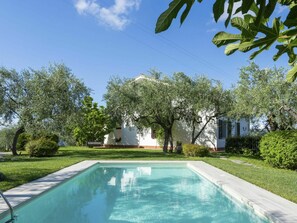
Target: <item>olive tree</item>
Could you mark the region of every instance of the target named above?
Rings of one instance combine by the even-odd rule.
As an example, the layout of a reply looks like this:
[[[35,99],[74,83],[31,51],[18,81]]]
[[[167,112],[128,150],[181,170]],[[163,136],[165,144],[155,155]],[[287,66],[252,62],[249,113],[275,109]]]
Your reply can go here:
[[[0,68],[0,117],[1,123],[6,125],[13,122],[17,122],[19,127],[15,133],[12,149],[13,155],[17,155],[16,149],[16,145],[18,137],[22,132],[27,131],[35,133],[39,131],[49,131],[57,134],[63,137],[67,137],[72,134],[73,126],[73,122],[79,113],[82,103],[83,98],[91,91],[85,86],[83,82],[78,79],[72,74],[70,69],[63,64],[56,64],[40,70],[36,70],[30,69],[24,70],[19,73],[14,70],[9,70],[5,68]]]
[[[211,80],[204,76],[197,76],[193,78],[187,76],[183,73],[175,73],[174,76],[174,83],[176,87],[178,96],[181,101],[182,101],[183,111],[181,115],[181,120],[185,122],[191,129],[191,142],[193,145],[211,121],[223,116],[227,116],[232,107],[232,96],[230,91],[224,90],[221,83],[215,80]]]
[[[293,129],[297,122],[297,97],[296,99],[297,86],[297,82],[288,83],[285,78],[285,70],[282,68],[277,68],[269,69],[271,68],[262,69],[254,63],[252,63],[248,66],[242,67],[240,71],[240,78],[234,90],[236,102],[236,106],[234,106],[233,115],[238,116],[246,116],[258,119],[264,119],[266,124],[265,125],[266,130],[271,131]]]
[[[105,96],[107,107],[113,117],[118,117],[119,123],[121,121],[133,124],[139,129],[155,126],[160,127],[164,132],[164,140],[163,151],[167,153],[169,143],[172,150],[173,146],[172,128],[175,121],[180,119],[181,110],[183,109],[177,97],[176,90],[170,79],[166,76],[160,74],[160,73],[154,71],[149,75],[142,75],[135,79],[124,79],[114,78],[109,82]]]

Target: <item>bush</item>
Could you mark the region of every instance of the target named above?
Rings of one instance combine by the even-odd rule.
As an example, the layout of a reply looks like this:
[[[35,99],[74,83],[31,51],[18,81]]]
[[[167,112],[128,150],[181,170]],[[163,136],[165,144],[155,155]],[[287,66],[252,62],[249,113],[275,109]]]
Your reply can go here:
[[[31,141],[26,144],[26,149],[30,156],[31,157],[40,157],[53,156],[57,152],[59,147],[57,143],[51,140],[44,138],[39,138],[41,139],[33,140]]]
[[[289,130],[287,131],[277,131],[268,133],[262,137],[260,144],[260,151],[262,158],[263,156],[264,161],[275,167],[282,168],[297,170],[297,130]]]
[[[185,156],[192,157],[198,157],[196,156],[201,157],[208,156],[209,154],[209,148],[205,146],[201,145],[193,144],[184,144],[183,147],[183,154],[184,152]]]
[[[25,150],[25,146],[32,138],[33,137],[29,134],[27,133],[23,133],[19,135],[16,147],[18,151],[19,150]]]
[[[250,154],[254,155],[259,154],[259,145],[261,138],[261,136],[245,136],[241,137],[229,137],[226,139],[225,150],[226,152],[231,153]],[[247,150],[251,150],[252,151],[247,151]]]
[[[59,141],[59,136],[53,133],[43,132],[40,133],[35,136],[35,139],[44,138],[49,140],[52,141],[56,142],[58,145]]]

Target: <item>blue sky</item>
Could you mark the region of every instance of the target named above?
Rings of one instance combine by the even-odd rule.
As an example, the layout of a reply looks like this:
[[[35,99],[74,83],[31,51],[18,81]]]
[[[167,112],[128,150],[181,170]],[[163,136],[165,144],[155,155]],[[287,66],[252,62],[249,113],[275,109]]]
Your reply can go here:
[[[156,69],[166,74],[170,75],[175,72],[183,72],[190,76],[199,75],[205,75],[212,79],[220,80],[227,89],[238,80],[240,67],[248,65],[248,60],[250,53],[236,53],[230,56],[225,56],[223,47],[217,48],[211,41],[216,32],[224,30],[223,22],[215,23],[212,17],[212,2],[205,1],[201,4],[196,4],[184,24],[180,27],[179,22],[175,21],[169,30],[160,34],[154,34],[155,23],[158,17],[168,6],[170,0],[42,0],[38,1],[34,0],[21,1],[17,0],[2,0],[0,10],[0,65],[10,69],[14,68],[18,71],[29,67],[36,69],[47,66],[51,63],[63,63],[68,66],[77,77],[85,82],[87,86],[93,89],[93,98],[103,105],[102,97],[105,92],[108,81],[114,76],[131,78],[147,72],[151,69]],[[262,67],[287,66],[287,57],[281,57],[276,63],[272,59],[272,55],[276,52],[272,47],[270,52],[265,52],[259,55],[254,61]],[[275,12],[282,12],[280,8]]]

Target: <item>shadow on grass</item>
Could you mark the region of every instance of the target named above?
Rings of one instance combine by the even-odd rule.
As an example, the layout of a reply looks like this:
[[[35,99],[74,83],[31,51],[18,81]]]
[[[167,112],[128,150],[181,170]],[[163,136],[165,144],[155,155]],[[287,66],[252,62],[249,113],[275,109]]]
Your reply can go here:
[[[103,149],[85,150],[81,149],[83,150],[68,150],[60,151],[58,155],[58,156],[62,157],[65,156],[74,158],[95,159],[181,159],[185,158],[184,156],[179,154],[173,153],[163,153],[162,151],[156,150],[157,151],[152,150],[148,150],[126,149]]]

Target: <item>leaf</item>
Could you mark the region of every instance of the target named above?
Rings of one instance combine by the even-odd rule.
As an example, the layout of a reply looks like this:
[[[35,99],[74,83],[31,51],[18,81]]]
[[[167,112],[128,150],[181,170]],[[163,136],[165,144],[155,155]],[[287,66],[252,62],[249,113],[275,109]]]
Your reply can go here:
[[[254,2],[254,0],[242,0],[242,13],[247,13],[250,9],[252,5]]]
[[[231,20],[231,24],[232,26],[237,28],[238,30],[242,31],[242,37],[243,39],[247,39],[249,40],[254,38],[256,34],[256,32],[254,32],[254,31],[250,29],[249,24],[245,22],[245,20],[239,17],[236,17]]]
[[[264,47],[260,49],[261,50],[255,51],[255,52],[251,54],[250,59],[251,60],[252,60],[265,49]]]
[[[181,17],[180,21],[181,25],[182,25],[188,14],[194,2],[194,0],[190,0],[193,2],[191,3],[186,5],[186,8],[182,14]]]
[[[232,34],[224,32],[221,32],[217,33],[214,37],[212,41],[217,47],[219,47],[223,45],[227,45],[227,44],[235,42],[239,40],[241,40],[241,35],[239,34]]]
[[[269,3],[267,5],[265,9],[264,18],[269,18],[272,14],[274,11],[276,6],[277,0],[269,0]]]
[[[256,17],[255,26],[258,27],[259,27],[264,16],[265,8],[265,0],[260,0],[260,5],[258,13],[255,15],[257,15]]]
[[[297,65],[294,65],[292,69],[288,71],[287,76],[286,78],[288,82],[294,82],[296,80],[297,76]]]
[[[218,22],[219,19],[224,12],[224,8],[225,0],[217,0],[213,5],[213,12],[215,21]]]
[[[163,12],[159,17],[157,21],[155,29],[155,33],[159,33],[168,29],[170,26],[174,18],[175,19],[176,18],[179,12],[185,4],[186,6],[186,8],[183,13],[181,17],[181,23],[183,22],[191,8],[194,3],[194,0],[172,0],[172,1],[169,5],[168,9]]]
[[[225,21],[225,27],[227,27],[230,21],[232,15],[234,3],[234,0],[229,0],[228,5],[227,14],[228,12],[228,17]]]
[[[293,48],[296,47],[297,47],[297,39],[296,39],[292,41],[287,44],[279,45],[276,46],[276,47],[278,50],[277,55],[276,53],[273,57],[273,60],[276,61],[282,54],[287,53],[289,57],[289,63],[293,63],[294,62],[296,58],[296,54],[294,52]]]
[[[237,44],[228,44],[225,49],[225,52],[223,52],[227,55],[230,55],[237,51],[239,47],[239,43],[235,43]]]
[[[289,28],[294,27],[292,26],[297,26],[297,5],[291,8],[289,13],[285,21],[284,22],[285,25]]]

